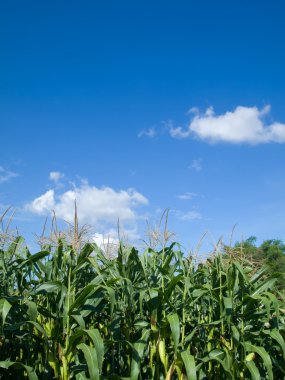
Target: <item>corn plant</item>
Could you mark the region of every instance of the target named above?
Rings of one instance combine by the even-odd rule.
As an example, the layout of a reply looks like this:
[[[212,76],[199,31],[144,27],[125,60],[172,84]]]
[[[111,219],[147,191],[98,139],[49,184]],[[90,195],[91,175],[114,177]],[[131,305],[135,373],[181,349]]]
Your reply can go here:
[[[87,243],[81,248],[60,238],[55,246],[50,244],[43,245],[41,251],[35,254],[30,253],[21,237],[17,237],[9,246],[0,249],[0,379],[106,379],[140,380],[145,379],[187,379],[191,380],[214,379],[281,379],[285,378],[285,347],[284,294],[275,290],[275,278],[269,276],[266,268],[256,269],[250,262],[218,254],[205,262],[197,264],[183,253],[177,242],[157,249],[148,248],[143,252],[121,244],[115,259],[108,258],[95,244]]]

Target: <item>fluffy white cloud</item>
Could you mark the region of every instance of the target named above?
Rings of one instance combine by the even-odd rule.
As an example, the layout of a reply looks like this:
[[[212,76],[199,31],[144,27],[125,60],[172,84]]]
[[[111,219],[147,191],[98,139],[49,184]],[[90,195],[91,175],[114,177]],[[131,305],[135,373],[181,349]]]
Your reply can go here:
[[[62,178],[64,177],[64,174],[60,173],[62,172],[57,171],[53,171],[49,173],[49,179],[52,181],[57,182]]]
[[[255,144],[275,142],[280,143],[285,143],[285,124],[277,122],[266,123],[265,118],[270,112],[270,106],[267,106],[262,109],[255,107],[248,107],[238,106],[234,111],[219,115],[215,115],[213,107],[208,108],[205,113],[200,114],[198,109],[191,110],[195,114],[186,130],[180,127],[170,129],[171,137],[182,138],[186,138],[192,136],[196,136],[203,140],[213,142],[244,143]]]
[[[48,190],[47,192],[33,200],[30,204],[29,203],[26,208],[35,213],[42,214],[48,211],[48,212],[52,211],[55,207],[55,197],[54,190]]]
[[[5,169],[4,167],[0,166],[0,184],[6,182],[10,181],[13,178],[17,176],[18,176],[18,174],[11,171]]]
[[[119,245],[119,240],[113,232],[112,232],[105,235],[100,233],[96,233],[92,238],[92,239],[98,246],[99,247],[103,249],[106,249],[106,247],[112,246],[118,247]]]
[[[133,189],[117,191],[109,187],[99,188],[91,186],[87,183],[83,183],[80,187],[76,187],[73,189],[57,195],[54,190],[49,190],[26,205],[26,209],[37,214],[46,214],[54,210],[57,217],[69,221],[73,221],[74,215],[74,205],[76,200],[78,211],[78,218],[80,223],[86,223],[94,225],[103,222],[116,223],[118,219],[123,222],[131,222],[137,219],[135,208],[141,205],[147,205],[148,201],[143,195]]]

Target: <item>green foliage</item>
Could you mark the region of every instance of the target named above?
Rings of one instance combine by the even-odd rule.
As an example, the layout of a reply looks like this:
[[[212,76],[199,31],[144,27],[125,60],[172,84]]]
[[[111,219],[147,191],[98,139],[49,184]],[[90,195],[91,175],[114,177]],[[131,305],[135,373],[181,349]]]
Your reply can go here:
[[[22,238],[18,238],[0,253],[0,379],[102,379],[123,379],[127,380],[156,379],[200,380],[205,379],[283,379],[285,375],[285,340],[284,301],[282,293],[275,290],[277,278],[270,275],[269,269],[262,267],[257,271],[247,258],[241,259],[219,255],[195,266],[191,258],[185,257],[177,243],[158,250],[148,248],[141,254],[134,248],[120,246],[117,257],[113,259],[107,258],[95,244],[86,244],[80,251],[60,239],[55,247],[46,245],[41,252],[32,255],[25,246]],[[265,244],[262,249],[265,255],[272,257],[284,246],[277,240]],[[248,242],[248,249],[255,253],[254,241]]]
[[[277,285],[279,289],[285,289],[285,246],[281,240],[273,239],[264,241],[260,246],[256,246],[256,237],[251,237],[241,243],[241,242],[236,243],[235,249],[242,252],[242,254],[252,261],[258,266],[265,265],[268,269],[268,274],[278,277],[277,281]]]

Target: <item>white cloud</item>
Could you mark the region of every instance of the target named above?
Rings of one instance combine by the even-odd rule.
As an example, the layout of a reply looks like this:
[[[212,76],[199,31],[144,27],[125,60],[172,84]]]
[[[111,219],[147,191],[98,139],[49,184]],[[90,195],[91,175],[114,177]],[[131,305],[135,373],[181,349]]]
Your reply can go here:
[[[27,209],[28,209],[33,212],[38,214],[42,214],[48,212],[49,212],[55,209],[55,195],[54,190],[48,190],[47,192],[33,200],[30,204],[27,205]]]
[[[191,136],[195,136],[207,141],[213,142],[244,143],[255,144],[275,142],[280,143],[285,143],[285,124],[277,122],[267,123],[264,117],[270,114],[270,106],[265,106],[262,110],[255,107],[248,107],[238,106],[234,111],[230,111],[220,115],[215,115],[214,110],[211,106],[201,115],[197,109],[191,111],[195,114],[186,130],[180,127],[170,129],[170,136],[177,138],[186,138]]]
[[[64,174],[58,171],[53,171],[49,173],[49,178],[50,180],[55,182],[55,183],[59,181],[60,179],[64,177]]]
[[[119,249],[120,242],[116,234],[114,234],[114,231],[111,231],[106,235],[99,233],[97,233],[91,237],[91,241],[92,241],[97,244],[97,245],[104,253],[107,257],[112,258],[116,257]]]
[[[107,246],[118,246],[120,241],[120,240],[124,243],[132,242],[138,240],[140,237],[136,228],[130,229],[120,229],[119,233],[118,230],[117,230],[113,228],[109,229],[107,233],[100,233],[96,232],[92,237],[92,240],[101,248],[103,248]],[[120,238],[117,234],[120,233]]]
[[[84,181],[80,187],[76,187],[72,190],[69,190],[60,194],[56,194],[55,190],[49,190],[26,205],[26,209],[36,214],[43,215],[48,213],[54,210],[57,217],[69,221],[73,221],[74,215],[74,205],[76,200],[78,211],[78,218],[80,223],[86,223],[94,225],[98,223],[116,223],[118,219],[123,222],[133,222],[138,218],[135,209],[139,206],[148,204],[148,200],[141,194],[133,189],[123,190],[117,191],[109,187],[99,188],[90,185]]]
[[[136,229],[130,230],[124,230],[122,236],[120,230],[120,239],[118,236],[118,231],[114,229],[110,229],[106,234],[96,233],[91,237],[91,241],[95,242],[100,249],[109,257],[117,257],[118,251],[120,244],[120,240],[125,244],[133,243],[139,239],[140,237],[138,234]]]
[[[202,215],[198,212],[194,210],[183,213],[178,213],[177,217],[181,220],[188,221],[202,219]]]
[[[191,200],[198,195],[195,193],[190,192],[186,192],[186,193],[179,195],[178,198],[182,200]]]
[[[189,169],[192,169],[198,172],[202,170],[203,166],[202,165],[202,159],[200,158],[198,159],[193,159],[190,165],[189,164]]]
[[[119,240],[111,231],[111,234],[109,234],[109,233],[105,235],[100,233],[96,233],[93,237],[92,235],[92,239],[98,246],[98,247],[102,248],[102,249],[110,245],[114,246],[118,246],[119,244]]]
[[[153,126],[152,128],[141,130],[143,131],[139,132],[138,137],[140,138],[144,136],[151,138],[155,137],[157,133],[156,129]]]
[[[4,167],[0,166],[0,184],[5,183],[3,182],[8,182],[13,178],[18,176],[18,174],[11,171],[5,169]]]

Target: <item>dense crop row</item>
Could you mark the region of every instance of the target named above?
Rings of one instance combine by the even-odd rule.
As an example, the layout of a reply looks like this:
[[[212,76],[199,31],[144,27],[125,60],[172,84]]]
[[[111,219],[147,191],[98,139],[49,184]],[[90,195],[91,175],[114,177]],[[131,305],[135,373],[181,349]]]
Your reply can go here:
[[[0,379],[93,379],[218,379],[285,379],[284,302],[281,294],[274,291],[275,279],[268,277],[265,267],[257,272],[246,260],[239,260],[217,255],[203,264],[195,265],[190,257],[185,257],[176,243],[157,251],[150,248],[140,255],[135,248],[120,246],[116,259],[108,259],[96,245],[86,244],[80,251],[60,239],[55,247],[46,246],[38,253],[31,256],[21,237],[17,237],[8,248],[0,250]]]

